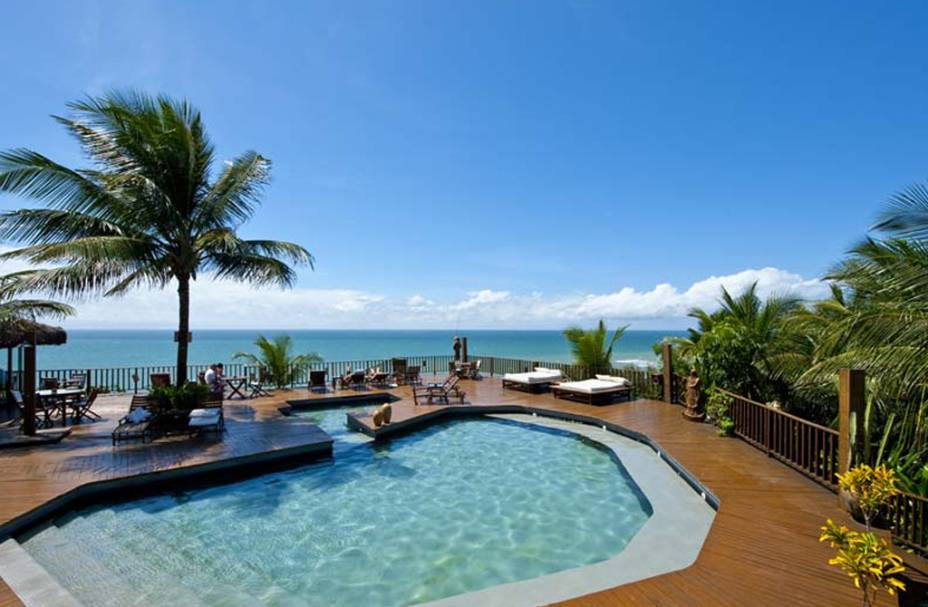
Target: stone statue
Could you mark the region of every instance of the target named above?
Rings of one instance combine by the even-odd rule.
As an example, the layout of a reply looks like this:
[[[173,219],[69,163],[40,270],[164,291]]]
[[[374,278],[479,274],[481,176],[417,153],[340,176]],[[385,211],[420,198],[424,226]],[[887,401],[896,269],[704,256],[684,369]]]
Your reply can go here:
[[[460,338],[457,336],[455,336],[453,342],[454,360],[455,362],[460,361],[461,357],[461,350],[462,346]]]
[[[701,381],[694,367],[690,373],[686,381],[686,408],[683,413],[686,418],[692,421],[703,421],[705,414],[699,411],[699,406],[702,393]]]

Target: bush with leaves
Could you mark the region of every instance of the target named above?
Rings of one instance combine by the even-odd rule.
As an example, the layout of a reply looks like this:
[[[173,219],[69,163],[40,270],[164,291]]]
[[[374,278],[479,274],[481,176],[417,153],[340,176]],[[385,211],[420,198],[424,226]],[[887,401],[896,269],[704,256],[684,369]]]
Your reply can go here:
[[[874,604],[879,590],[883,589],[891,596],[905,589],[905,585],[899,577],[905,570],[902,559],[890,550],[887,541],[878,538],[871,532],[854,532],[844,525],[839,526],[830,519],[821,529],[820,541],[829,543],[831,547],[837,549],[837,555],[828,561],[830,565],[838,566],[852,578],[855,586],[862,591],[864,607],[868,607]]]
[[[875,468],[863,463],[838,476],[838,484],[840,489],[848,493],[855,499],[864,519],[868,532],[871,528],[871,523],[891,498],[899,493],[897,477],[895,471],[885,465],[881,465]]]

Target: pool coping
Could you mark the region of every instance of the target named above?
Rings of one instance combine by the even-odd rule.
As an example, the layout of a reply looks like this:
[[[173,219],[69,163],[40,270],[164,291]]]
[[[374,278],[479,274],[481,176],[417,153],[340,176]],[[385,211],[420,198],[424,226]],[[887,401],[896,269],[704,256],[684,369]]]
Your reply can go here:
[[[408,419],[396,421],[372,431],[367,425],[360,421],[362,415],[347,413],[347,421],[349,428],[363,433],[377,440],[394,437],[449,418],[465,416],[520,413],[570,421],[603,428],[650,447],[678,475],[715,510],[719,510],[720,502],[715,494],[673,457],[669,455],[658,443],[645,434],[627,428],[618,424],[580,414],[552,410],[520,404],[480,405],[458,405],[442,406]]]

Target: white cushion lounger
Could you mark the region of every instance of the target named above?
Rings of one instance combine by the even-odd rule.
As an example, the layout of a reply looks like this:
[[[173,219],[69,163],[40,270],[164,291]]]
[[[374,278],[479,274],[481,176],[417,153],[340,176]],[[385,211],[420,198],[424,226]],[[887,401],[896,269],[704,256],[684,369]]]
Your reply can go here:
[[[221,437],[224,427],[224,417],[221,407],[210,407],[206,408],[193,409],[190,413],[188,424],[189,428],[194,431],[202,431],[208,429],[212,429]]]
[[[502,379],[503,387],[529,388],[534,387],[542,387],[561,380],[563,376],[560,371],[556,370],[546,369],[538,367],[535,371],[524,373],[508,373],[504,375]]]
[[[574,397],[592,404],[598,401],[606,400],[602,397],[611,397],[617,394],[630,394],[631,386],[623,382],[599,379],[588,379],[583,381],[563,382],[552,388],[552,392],[556,398],[567,398]]]

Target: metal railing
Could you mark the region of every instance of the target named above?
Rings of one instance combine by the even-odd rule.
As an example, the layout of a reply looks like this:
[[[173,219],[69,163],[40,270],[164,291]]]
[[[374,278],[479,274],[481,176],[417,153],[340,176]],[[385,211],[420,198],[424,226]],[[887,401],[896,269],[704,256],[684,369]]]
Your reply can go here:
[[[729,398],[729,416],[734,422],[734,434],[759,449],[831,489],[836,491],[836,475],[838,468],[838,432],[774,408],[727,391],[719,390]]]
[[[469,361],[481,360],[480,372],[484,375],[493,376],[530,371],[535,367],[545,367],[559,370],[567,377],[573,380],[586,379],[598,374],[620,375],[632,381],[634,395],[649,398],[660,398],[660,387],[652,382],[652,370],[635,367],[595,369],[561,362],[475,355],[469,355]],[[176,379],[176,367],[172,365],[42,369],[37,371],[37,378],[54,378],[62,381],[74,375],[82,375],[89,379],[89,385],[104,391],[115,392],[137,392],[150,389],[151,374],[169,374],[173,383]],[[379,367],[385,373],[394,373],[393,358],[365,359],[341,361],[328,361],[293,367],[291,386],[306,385],[311,370],[325,370],[330,378],[343,375],[350,370],[362,370]],[[441,375],[448,372],[454,358],[450,355],[398,356],[405,360],[407,366],[418,366],[423,374]],[[224,363],[224,374],[229,377],[240,376],[258,378],[260,370],[259,366],[235,362]],[[187,378],[192,381],[208,369],[208,364],[190,364],[187,371]],[[15,385],[20,385],[22,372],[16,371],[13,378]]]

